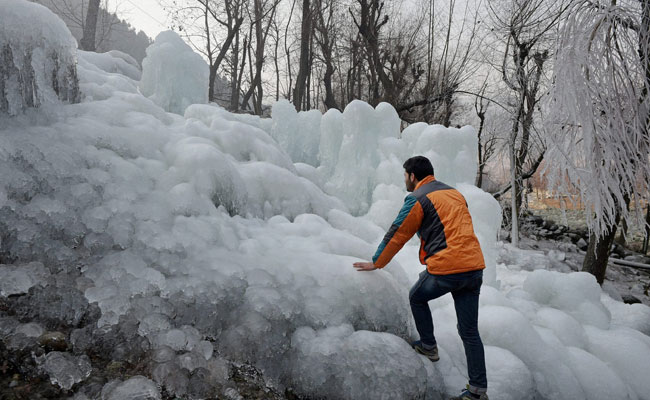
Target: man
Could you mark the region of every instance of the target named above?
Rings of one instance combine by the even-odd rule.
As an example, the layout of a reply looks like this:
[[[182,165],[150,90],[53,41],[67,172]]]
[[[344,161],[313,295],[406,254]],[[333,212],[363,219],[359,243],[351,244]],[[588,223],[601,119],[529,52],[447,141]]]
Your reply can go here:
[[[480,287],[482,283],[482,271],[485,267],[482,251],[474,232],[472,222],[465,199],[457,190],[435,179],[433,168],[429,160],[421,155],[409,159],[403,164],[406,188],[411,194],[406,196],[403,207],[379,246],[371,262],[358,262],[353,265],[358,271],[370,271],[384,267],[416,232],[421,240],[419,255],[420,261],[427,269],[421,273],[418,280],[410,291],[409,299],[420,340],[410,343],[414,349],[434,362],[439,360],[437,344],[434,335],[432,318],[428,302],[450,292],[453,296],[458,323],[457,328],[464,345],[468,367],[469,385],[460,395],[451,400],[487,400],[487,382],[483,346],[478,329],[478,310]]]

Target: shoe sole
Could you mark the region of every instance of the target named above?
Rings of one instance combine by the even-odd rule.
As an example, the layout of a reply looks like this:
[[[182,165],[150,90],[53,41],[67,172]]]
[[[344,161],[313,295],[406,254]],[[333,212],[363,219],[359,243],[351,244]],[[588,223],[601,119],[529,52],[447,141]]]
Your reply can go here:
[[[437,355],[433,355],[424,353],[420,348],[416,347],[415,350],[418,353],[423,355],[427,357],[430,361],[435,362],[439,361],[439,356]]]

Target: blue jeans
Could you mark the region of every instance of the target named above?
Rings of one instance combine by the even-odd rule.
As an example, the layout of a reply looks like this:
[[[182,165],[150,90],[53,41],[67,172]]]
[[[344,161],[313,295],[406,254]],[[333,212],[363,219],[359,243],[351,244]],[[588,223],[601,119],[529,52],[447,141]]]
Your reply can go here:
[[[453,296],[458,323],[457,328],[464,345],[467,361],[470,390],[475,393],[484,393],[487,388],[487,383],[484,350],[478,329],[478,312],[480,288],[482,283],[483,270],[446,275],[432,275],[426,270],[420,273],[420,277],[411,290],[409,298],[412,312],[421,341],[426,345],[435,345],[434,329],[431,313],[428,302],[450,292]]]

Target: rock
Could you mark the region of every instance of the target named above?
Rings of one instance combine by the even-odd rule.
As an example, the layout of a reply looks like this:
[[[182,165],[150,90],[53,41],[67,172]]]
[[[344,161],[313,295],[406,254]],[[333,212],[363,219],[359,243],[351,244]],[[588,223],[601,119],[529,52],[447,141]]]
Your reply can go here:
[[[550,250],[548,253],[548,257],[556,261],[564,261],[566,258],[566,254],[563,252],[562,251]]]
[[[168,374],[165,379],[163,384],[165,389],[168,393],[177,397],[184,397],[188,392],[188,387],[190,383],[189,373],[184,369],[177,369],[172,373]]]
[[[643,263],[645,262],[645,257],[641,255],[628,255],[624,257],[624,260],[629,261]]]
[[[22,324],[16,327],[14,331],[15,334],[21,333],[28,337],[39,337],[43,334],[44,330],[39,324],[35,323],[25,323],[27,324]]]
[[[20,324],[19,321],[14,318],[10,317],[0,317],[0,339],[7,337],[13,333],[16,327]]]
[[[551,227],[556,225],[554,221],[549,219],[544,221],[542,226],[547,229],[550,229]]]
[[[584,238],[580,238],[576,244],[579,249],[585,251],[586,251],[587,247],[588,247],[588,243],[587,242]]]
[[[530,217],[530,221],[534,224],[538,226],[542,226],[544,224],[544,220],[542,217],[533,215],[533,216]]]
[[[641,300],[634,296],[630,294],[626,294],[621,296],[623,300],[624,303],[629,304],[633,304],[642,303]]]
[[[227,388],[223,393],[223,397],[228,400],[242,400],[244,399],[235,388]]]
[[[208,398],[214,396],[215,388],[214,383],[210,379],[210,373],[207,369],[203,368],[197,368],[192,374],[190,378],[188,389],[188,393],[193,397],[198,398]]]
[[[45,328],[52,331],[58,331],[65,327],[78,328],[99,319],[100,311],[97,305],[89,305],[84,295],[73,286],[59,287],[49,285],[32,287],[27,294],[12,300],[11,306],[20,320],[37,320],[42,323]]]
[[[123,367],[125,365],[121,362],[117,361],[112,361],[106,366],[106,370],[107,374],[112,375],[118,375],[120,371]]]
[[[60,351],[65,351],[67,348],[67,344],[65,335],[60,332],[57,331],[53,332],[47,332],[43,334],[39,337],[38,341],[40,345],[47,348],[51,350]]]

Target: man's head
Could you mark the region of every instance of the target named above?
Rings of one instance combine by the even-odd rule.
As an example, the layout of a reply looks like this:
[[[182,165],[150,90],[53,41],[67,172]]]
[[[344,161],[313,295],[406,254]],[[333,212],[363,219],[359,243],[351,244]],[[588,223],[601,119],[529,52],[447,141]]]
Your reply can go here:
[[[414,191],[417,183],[427,176],[434,174],[434,170],[430,161],[425,156],[417,156],[407,159],[404,164],[403,164],[406,188],[408,192]]]

